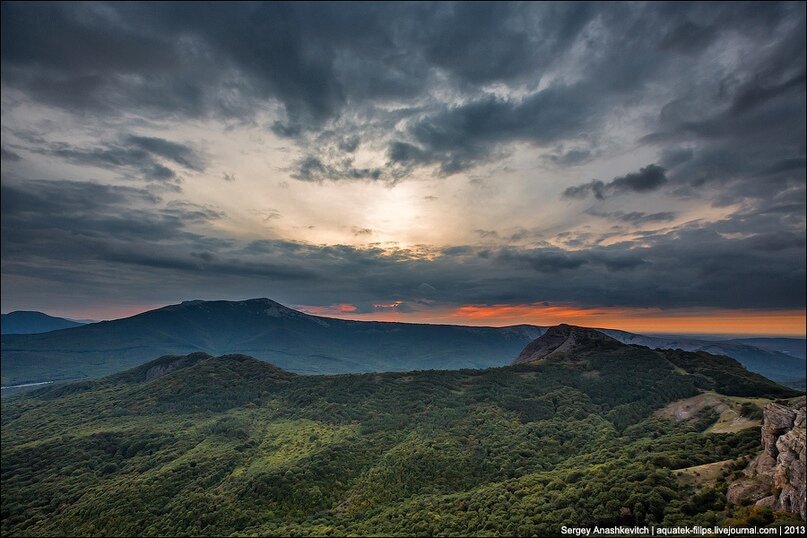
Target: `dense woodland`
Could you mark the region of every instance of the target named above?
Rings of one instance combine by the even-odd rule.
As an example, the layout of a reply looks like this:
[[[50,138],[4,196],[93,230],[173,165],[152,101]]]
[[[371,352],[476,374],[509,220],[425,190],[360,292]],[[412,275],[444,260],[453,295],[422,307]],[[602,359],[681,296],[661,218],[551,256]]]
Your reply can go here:
[[[653,413],[670,402],[711,390],[731,395],[788,398],[796,393],[748,372],[731,359],[623,346],[521,366],[490,369],[326,376],[298,376],[245,356],[165,358],[101,380],[49,387],[2,402],[2,535],[470,535],[557,535],[561,526],[633,524],[771,525],[788,519],[766,510],[726,506],[725,485],[760,449],[758,427],[721,435],[705,431],[718,417],[708,409],[689,421],[676,422]],[[704,487],[688,485],[677,478],[675,470],[733,459],[715,483]],[[760,408],[748,403],[742,412],[758,417]]]

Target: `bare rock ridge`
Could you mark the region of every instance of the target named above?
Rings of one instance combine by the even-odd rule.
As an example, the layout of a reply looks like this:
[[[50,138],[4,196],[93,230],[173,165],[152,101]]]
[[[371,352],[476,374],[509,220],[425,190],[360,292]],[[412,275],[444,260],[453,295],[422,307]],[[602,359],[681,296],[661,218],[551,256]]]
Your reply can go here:
[[[573,352],[595,347],[600,348],[608,348],[619,347],[625,345],[598,330],[587,328],[562,324],[550,328],[541,336],[526,346],[512,364],[520,364],[533,362],[555,356],[559,356]]]
[[[761,506],[768,506],[775,510],[796,514],[803,519],[807,519],[807,486],[805,478],[805,397],[803,396],[785,404],[771,403],[765,407],[761,431],[763,450],[748,466],[744,471],[745,477],[731,484],[727,492],[727,498],[731,503],[740,504],[754,503]]]

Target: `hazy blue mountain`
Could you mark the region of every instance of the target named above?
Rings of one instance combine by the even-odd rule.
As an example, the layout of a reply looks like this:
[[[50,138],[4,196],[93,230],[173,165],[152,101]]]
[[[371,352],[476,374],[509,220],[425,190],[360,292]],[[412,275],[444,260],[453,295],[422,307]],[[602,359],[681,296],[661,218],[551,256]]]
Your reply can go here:
[[[85,324],[81,322],[58,317],[51,316],[41,312],[33,311],[14,311],[7,314],[1,314],[0,331],[3,334],[26,334],[43,333],[55,330],[77,327]]]
[[[7,385],[37,381],[76,379],[101,376],[139,365],[160,355],[204,352],[216,355],[237,353],[250,355],[296,373],[336,373],[430,369],[481,368],[508,364],[528,342],[543,333],[544,329],[527,325],[502,328],[350,321],[308,315],[286,307],[268,299],[254,299],[245,301],[189,301],[118,320],[101,322],[54,333],[35,335],[10,335],[2,337],[2,384]]]
[[[738,361],[750,370],[781,383],[800,388],[804,387],[805,373],[805,365],[804,358],[778,351],[774,343],[768,342],[766,347],[751,344],[752,341],[766,341],[773,340],[798,342],[800,339],[757,338],[738,340],[701,340],[673,335],[665,337],[651,337],[610,329],[598,329],[602,332],[624,343],[641,345],[656,349],[681,349],[687,351],[704,351],[712,354],[730,356]],[[791,349],[783,345],[781,349]]]
[[[730,340],[730,342],[739,344],[750,345],[759,348],[782,353],[803,359],[804,361],[807,356],[807,340],[800,338],[747,338]]]
[[[241,353],[271,362],[291,372],[323,374],[431,369],[485,368],[509,364],[528,343],[545,332],[545,327],[526,325],[507,327],[475,327],[343,320],[309,315],[286,307],[268,299],[254,299],[245,301],[188,301],[117,320],[101,322],[45,334],[2,336],[2,382],[4,386],[25,383],[99,377],[139,365],[157,356],[203,352],[215,355]],[[750,370],[777,381],[798,387],[804,385],[804,360],[778,351],[731,341],[711,341],[674,337],[649,337],[618,330],[600,329],[606,334],[624,343],[641,345],[657,349],[681,349],[731,356]]]

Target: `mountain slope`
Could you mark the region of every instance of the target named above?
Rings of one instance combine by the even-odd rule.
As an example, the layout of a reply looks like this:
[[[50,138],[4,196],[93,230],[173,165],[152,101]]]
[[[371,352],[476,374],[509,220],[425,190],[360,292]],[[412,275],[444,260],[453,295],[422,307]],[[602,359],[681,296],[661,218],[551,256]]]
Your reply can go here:
[[[351,321],[307,315],[264,298],[244,301],[191,301],[154,310],[127,318],[38,335],[2,335],[2,385],[100,377],[135,366],[160,355],[200,352],[215,354],[244,354],[271,361],[287,370],[299,373],[340,373],[426,369],[477,368],[505,365],[546,328],[526,325],[507,327],[480,327]],[[615,330],[599,329],[622,343],[633,343],[655,348],[679,348],[731,356],[753,371],[796,387],[803,387],[805,372],[804,361],[794,356],[741,343],[704,341],[674,338],[654,338]]]
[[[600,331],[564,324],[550,328],[542,335],[527,345],[513,362],[513,365],[534,362],[549,358],[566,356],[572,354],[578,354],[589,349],[595,349],[599,352],[624,347],[622,343]]]
[[[268,299],[240,301],[192,301],[166,307],[123,319],[92,324],[65,331],[39,335],[10,335],[2,337],[2,380],[4,385],[37,381],[76,379],[106,375],[140,364],[156,356],[200,352],[215,354],[244,354],[270,361],[285,369],[299,373],[333,373],[497,366],[505,364],[531,340],[544,330],[529,325],[501,328],[349,321],[308,315],[285,307]]]
[[[807,357],[807,341],[803,338],[788,338],[768,337],[766,338],[746,338],[729,340],[728,342],[744,345],[748,345],[767,350],[787,354],[805,360]]]
[[[804,347],[804,340],[771,338],[741,339],[720,341],[702,340],[680,337],[652,337],[611,329],[596,329],[624,343],[641,345],[656,349],[681,349],[685,351],[702,351],[712,354],[729,356],[735,359],[749,369],[771,379],[803,389],[805,380],[805,362],[803,354],[799,356],[799,349]]]
[[[722,394],[738,396],[764,396],[773,398],[780,396],[794,396],[799,392],[786,388],[756,373],[750,371],[733,358],[721,355],[714,355],[703,351],[689,352],[678,349],[661,349],[651,350],[645,346],[623,344],[600,330],[562,324],[548,329],[545,333],[528,344],[514,361],[512,365],[549,363],[570,365],[589,372],[594,362],[601,362],[606,357],[615,357],[619,360],[624,359],[626,363],[640,358],[646,361],[634,375],[641,375],[641,370],[649,369],[652,362],[663,362],[691,375],[696,387],[703,390],[713,390]]]
[[[56,330],[77,327],[85,324],[84,323],[47,315],[41,312],[31,311],[16,311],[0,315],[0,331],[3,335],[12,334],[28,334],[43,333]]]
[[[709,371],[692,370],[699,362],[683,351],[678,365],[651,349],[614,343],[600,347],[584,332],[566,351],[536,362],[485,370],[400,372],[330,376],[298,376],[247,356],[170,355],[107,378],[45,388],[6,401],[2,407],[2,535],[11,535],[521,535],[558,535],[561,526],[722,523],[725,498],[720,489],[702,493],[677,480],[673,470],[751,456],[760,447],[757,428],[723,434],[708,434],[704,431],[717,417],[707,412],[681,423],[654,416],[653,410],[698,393],[698,384],[714,384],[738,365],[719,360]],[[791,396],[794,392],[769,382],[754,387],[754,395]]]

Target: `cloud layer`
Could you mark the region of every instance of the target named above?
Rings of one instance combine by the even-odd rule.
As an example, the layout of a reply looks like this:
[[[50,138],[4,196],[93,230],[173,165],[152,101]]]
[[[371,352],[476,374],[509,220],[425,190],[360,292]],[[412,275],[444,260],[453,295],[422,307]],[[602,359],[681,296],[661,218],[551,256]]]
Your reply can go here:
[[[210,293],[223,297],[268,295],[298,305],[355,305],[358,311],[373,311],[373,304],[425,310],[439,305],[565,303],[593,306],[764,308],[805,308],[805,8],[803,3],[639,4],[565,3],[272,3],[46,4],[2,3],[2,275],[4,308],[77,304],[85,300],[161,303]]]

